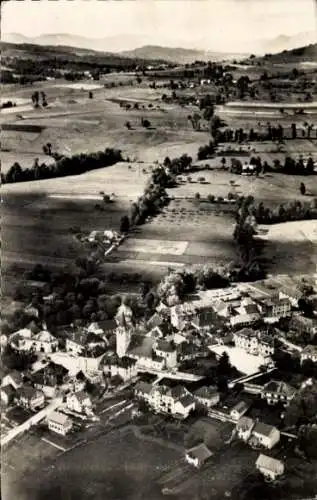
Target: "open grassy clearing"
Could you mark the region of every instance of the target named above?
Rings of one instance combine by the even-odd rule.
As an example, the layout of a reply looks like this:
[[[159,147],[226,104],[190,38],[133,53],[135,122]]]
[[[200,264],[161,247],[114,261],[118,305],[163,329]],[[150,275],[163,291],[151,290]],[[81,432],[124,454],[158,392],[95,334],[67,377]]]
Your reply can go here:
[[[169,193],[177,198],[194,198],[196,193],[199,193],[202,199],[210,195],[227,197],[229,191],[241,195],[252,195],[256,200],[263,201],[266,206],[274,206],[278,204],[296,199],[303,201],[310,201],[317,193],[317,187],[315,177],[293,176],[275,173],[265,174],[257,177],[253,176],[246,176],[230,174],[229,172],[216,170],[208,170],[190,175],[192,182],[186,182],[182,183],[175,189],[169,190]],[[307,195],[302,196],[299,191],[299,186],[302,181],[307,185]],[[206,178],[204,184],[197,180],[202,177]],[[219,160],[213,160],[214,163],[219,162]],[[232,185],[230,181],[233,181]]]

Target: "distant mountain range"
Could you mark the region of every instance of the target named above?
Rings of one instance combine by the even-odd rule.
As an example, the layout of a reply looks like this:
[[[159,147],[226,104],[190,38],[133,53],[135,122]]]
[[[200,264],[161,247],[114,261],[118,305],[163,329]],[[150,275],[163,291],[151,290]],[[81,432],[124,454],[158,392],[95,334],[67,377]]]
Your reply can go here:
[[[154,45],[148,43],[149,41],[146,37],[135,35],[122,35],[99,38],[91,38],[63,33],[57,34],[45,34],[34,37],[27,37],[18,33],[10,33],[2,35],[2,41],[17,44],[32,44],[50,46],[66,46],[110,53],[119,53],[125,57],[152,60],[163,60],[171,62],[187,63],[197,60],[226,60],[235,58],[238,59],[246,56],[249,54],[233,53],[227,53],[218,51],[194,49],[181,47],[181,41],[179,47]],[[268,41],[259,39],[250,47],[250,53],[258,54],[273,53],[291,49],[297,47],[301,47],[316,42],[316,33],[308,32],[301,32],[294,36],[281,35],[278,37]]]

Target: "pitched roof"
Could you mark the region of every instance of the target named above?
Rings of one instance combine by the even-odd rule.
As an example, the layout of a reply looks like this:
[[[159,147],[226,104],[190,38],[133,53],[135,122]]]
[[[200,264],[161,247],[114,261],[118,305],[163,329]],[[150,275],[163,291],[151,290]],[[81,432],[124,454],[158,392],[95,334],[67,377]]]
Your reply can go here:
[[[243,417],[240,418],[236,425],[236,427],[238,430],[242,430],[243,432],[249,430],[254,424],[254,420],[248,417],[243,416]]]
[[[292,397],[295,393],[296,391],[297,390],[288,384],[282,381],[271,380],[271,381],[267,383],[264,387],[264,392],[271,392],[283,395],[288,397]]]
[[[204,399],[206,399],[213,398],[217,393],[218,395],[218,390],[216,386],[203,386],[195,391],[194,395],[197,397]]]
[[[265,423],[261,422],[257,422],[253,430],[253,433],[260,434],[264,436],[269,437],[276,428],[275,427]]]
[[[260,454],[256,461],[256,465],[258,468],[262,468],[271,471],[275,473],[283,473],[284,471],[284,463],[281,461],[268,456],[263,454]]]
[[[136,391],[134,392],[139,392],[143,394],[150,394],[152,390],[152,385],[149,383],[140,381],[136,384],[134,390]]]
[[[3,392],[7,394],[7,396],[15,395],[16,391],[12,385],[10,383],[9,385],[3,386],[1,388],[1,392]]]
[[[240,413],[242,411],[246,411],[249,407],[249,405],[244,401],[240,401],[230,410],[232,411],[236,411]]]
[[[180,398],[179,401],[185,409],[192,405],[195,401],[192,395],[188,394]]]
[[[170,393],[172,397],[176,398],[180,398],[188,393],[187,392],[185,388],[185,387],[180,384],[178,384],[178,385],[172,388],[171,387]]]
[[[201,463],[205,461],[213,455],[213,454],[206,445],[203,442],[198,445],[186,451],[187,455],[194,459],[198,459]]]
[[[4,378],[7,377],[11,377],[12,381],[14,381],[16,385],[19,385],[23,383],[23,381],[21,373],[16,370],[13,370],[13,371],[7,374]]]
[[[79,391],[75,393],[74,394],[79,402],[82,402],[86,400],[87,398],[90,399],[90,397],[88,393],[82,390],[80,391]]]
[[[163,339],[159,339],[157,340],[156,349],[165,352],[171,352],[175,351],[175,347],[172,343],[167,341]]]
[[[48,419],[50,421],[57,423],[61,425],[65,425],[69,423],[71,420],[68,416],[62,413],[57,411],[54,411],[49,414]]]
[[[249,328],[244,328],[242,329],[237,331],[235,334],[238,336],[249,338],[254,337],[256,336],[256,332],[253,329]]]
[[[147,327],[150,329],[157,327],[155,326],[159,326],[162,324],[164,320],[162,316],[162,315],[157,312],[155,312],[148,321],[147,323]]]
[[[29,385],[24,385],[24,386],[18,389],[17,392],[20,398],[21,397],[26,399],[30,399],[29,400],[41,394],[38,390]]]

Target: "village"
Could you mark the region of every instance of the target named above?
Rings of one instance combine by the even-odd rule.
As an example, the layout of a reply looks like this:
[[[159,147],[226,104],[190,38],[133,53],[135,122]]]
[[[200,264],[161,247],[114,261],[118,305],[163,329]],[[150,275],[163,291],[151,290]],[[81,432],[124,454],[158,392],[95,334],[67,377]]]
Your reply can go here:
[[[301,457],[306,456],[301,434],[316,429],[316,412],[312,405],[309,414],[296,414],[300,398],[316,396],[317,346],[317,275],[296,277],[278,275],[261,281],[234,284],[227,287],[197,291],[182,302],[170,306],[161,301],[150,318],[135,318],[127,297],[123,296],[114,318],[81,326],[70,325],[54,336],[47,328],[35,307],[27,305],[24,312],[30,316],[29,325],[6,336],[2,333],[1,342],[9,360],[30,359],[23,370],[6,368],[1,384],[2,430],[2,446],[35,428],[39,428],[39,438],[64,451],[75,444],[91,430],[110,425],[136,425],[141,433],[145,418],[147,430],[152,418],[158,416],[174,428],[178,445],[182,441],[184,461],[196,470],[207,466],[217,451],[197,435],[187,440],[191,430],[199,421],[226,425],[226,434],[220,446],[229,447],[238,440],[247,444],[252,454],[256,449],[257,457],[253,465],[267,481],[273,482],[289,473],[284,442],[291,442]],[[176,489],[175,479],[164,483],[164,492]],[[158,438],[169,439],[163,425]],[[308,301],[311,307],[310,318],[304,311]]]

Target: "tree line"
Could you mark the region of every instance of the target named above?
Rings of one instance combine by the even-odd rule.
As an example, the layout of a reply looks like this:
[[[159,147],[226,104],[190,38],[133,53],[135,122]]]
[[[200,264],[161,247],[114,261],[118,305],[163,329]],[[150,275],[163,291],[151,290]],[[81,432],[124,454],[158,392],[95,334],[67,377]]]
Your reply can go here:
[[[69,157],[57,154],[51,156],[56,159],[54,164],[48,165],[45,163],[40,164],[38,159],[35,159],[33,166],[30,168],[22,168],[18,162],[15,162],[8,171],[7,173],[1,173],[1,183],[11,183],[46,179],[74,175],[79,175],[88,171],[109,166],[123,160],[120,150],[112,148],[107,148],[103,151],[99,151],[94,153],[80,154],[76,154]]]

